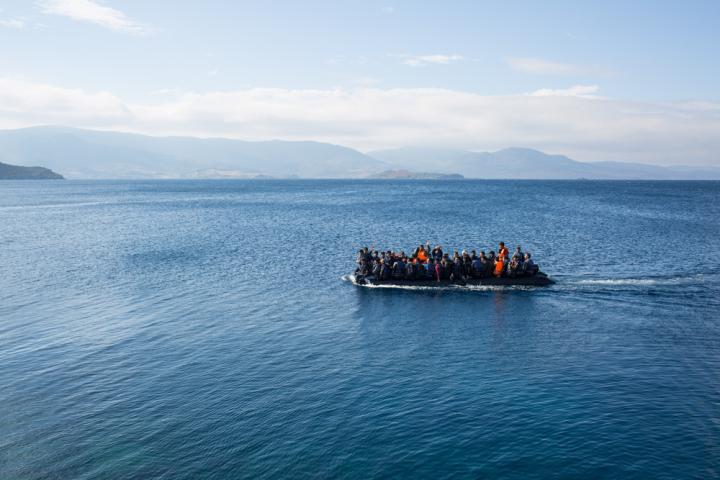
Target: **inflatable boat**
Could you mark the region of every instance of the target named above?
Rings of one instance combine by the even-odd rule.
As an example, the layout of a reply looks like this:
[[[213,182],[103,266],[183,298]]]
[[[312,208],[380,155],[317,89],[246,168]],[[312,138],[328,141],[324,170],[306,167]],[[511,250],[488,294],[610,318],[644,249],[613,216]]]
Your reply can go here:
[[[352,283],[362,286],[396,286],[443,287],[456,285],[462,286],[548,286],[556,283],[543,272],[539,271],[533,275],[512,277],[496,277],[468,278],[460,281],[444,279],[439,280],[423,279],[408,279],[394,278],[383,280],[378,279],[373,275],[366,276],[352,273],[349,277]]]

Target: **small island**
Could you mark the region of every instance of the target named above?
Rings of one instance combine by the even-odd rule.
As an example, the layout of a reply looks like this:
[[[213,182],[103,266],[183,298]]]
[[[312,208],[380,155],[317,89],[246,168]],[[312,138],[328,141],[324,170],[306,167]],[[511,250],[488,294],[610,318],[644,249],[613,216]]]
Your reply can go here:
[[[422,172],[415,172],[407,170],[387,170],[379,173],[370,175],[368,178],[377,179],[410,179],[433,180],[460,180],[464,179],[464,176],[460,174],[449,174]]]
[[[0,180],[46,180],[51,179],[55,180],[64,178],[63,176],[49,169],[42,167],[30,167],[11,165],[0,162]]]

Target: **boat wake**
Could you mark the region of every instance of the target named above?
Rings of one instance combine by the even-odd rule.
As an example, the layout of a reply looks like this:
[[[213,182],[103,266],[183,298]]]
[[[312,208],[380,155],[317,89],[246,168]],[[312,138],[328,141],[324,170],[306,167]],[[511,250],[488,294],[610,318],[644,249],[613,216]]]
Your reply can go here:
[[[445,284],[436,286],[416,285],[371,284],[358,284],[353,281],[352,275],[343,275],[341,278],[342,281],[348,282],[358,287],[373,289],[388,289],[397,290],[420,291],[446,291],[450,292],[467,291],[476,291],[480,292],[487,291],[507,291],[530,290],[536,289],[538,287],[523,285],[469,285]]]
[[[551,290],[576,290],[596,287],[603,288],[613,288],[654,287],[688,285],[701,285],[707,283],[716,282],[720,283],[720,273],[715,273],[662,277],[608,278],[569,278],[555,277],[558,283],[545,288]],[[396,285],[388,284],[378,285],[366,284],[362,285],[354,283],[352,275],[342,275],[341,280],[363,288],[376,289],[387,289],[419,291],[517,291],[536,290],[536,287],[519,285],[460,285],[446,284],[437,286],[415,285]]]
[[[697,275],[683,276],[661,277],[631,278],[616,278],[594,279],[581,279],[569,282],[576,285],[599,286],[663,286],[699,284],[709,281],[713,281],[713,277],[717,280],[718,275],[706,274],[695,274]]]

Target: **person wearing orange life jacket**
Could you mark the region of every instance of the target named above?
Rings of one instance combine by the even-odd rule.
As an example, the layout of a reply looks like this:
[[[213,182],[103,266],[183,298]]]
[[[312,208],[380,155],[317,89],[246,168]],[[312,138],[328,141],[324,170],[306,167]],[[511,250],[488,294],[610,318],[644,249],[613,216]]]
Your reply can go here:
[[[499,244],[498,257],[504,260],[506,260],[509,255],[509,251],[505,245],[504,242],[500,242]]]
[[[416,251],[416,257],[419,262],[424,263],[428,260],[428,255],[423,246],[419,246],[417,250]]]
[[[503,275],[505,263],[505,256],[498,256],[495,262],[495,267],[493,273],[494,277],[500,277]]]

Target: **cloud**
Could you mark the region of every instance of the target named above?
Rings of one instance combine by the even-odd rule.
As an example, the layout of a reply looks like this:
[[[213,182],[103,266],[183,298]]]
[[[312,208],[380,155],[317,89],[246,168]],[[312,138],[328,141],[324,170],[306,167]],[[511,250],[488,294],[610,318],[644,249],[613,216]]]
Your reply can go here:
[[[0,19],[0,27],[19,29],[23,29],[26,25],[26,23],[23,19],[18,17],[7,19]]]
[[[522,73],[538,75],[575,76],[588,75],[594,75],[607,76],[615,74],[610,70],[598,67],[577,65],[572,64],[555,62],[537,58],[522,58],[512,57],[505,60],[512,69]]]
[[[443,54],[419,55],[398,55],[392,54],[389,56],[401,58],[404,65],[415,67],[422,67],[433,64],[440,64],[444,65],[463,60],[464,56],[457,54],[449,54],[451,55]]]
[[[143,34],[151,32],[149,27],[136,22],[126,16],[123,12],[91,0],[41,0],[36,3],[43,13],[58,15],[70,18],[77,21],[92,23],[115,31],[136,34]]]
[[[598,87],[580,85],[564,89],[547,89],[501,96],[493,96],[449,89],[356,87],[317,90],[303,89],[258,88],[208,92],[180,92],[156,96],[142,103],[127,102],[109,92],[91,92],[16,79],[0,78],[0,128],[12,128],[42,124],[58,124],[90,128],[111,129],[158,135],[222,136],[252,140],[282,139],[325,141],[366,150],[411,145],[447,146],[477,150],[490,150],[513,146],[533,147],[552,153],[566,154],[579,160],[608,160],[666,164],[720,165],[720,103],[707,101],[658,103],[654,102],[635,102],[597,97]]]
[[[91,127],[96,126],[130,124],[133,120],[133,115],[127,106],[117,97],[107,92],[98,92],[90,93],[80,89],[69,89],[46,84],[28,82],[20,79],[0,78],[0,125],[66,124]]]
[[[395,7],[391,6],[384,6],[386,7],[382,7],[381,11],[386,14],[391,14],[395,13],[396,10]]]
[[[564,96],[593,97],[594,95],[600,88],[596,85],[577,85],[564,89],[539,89],[529,94],[532,96]]]

